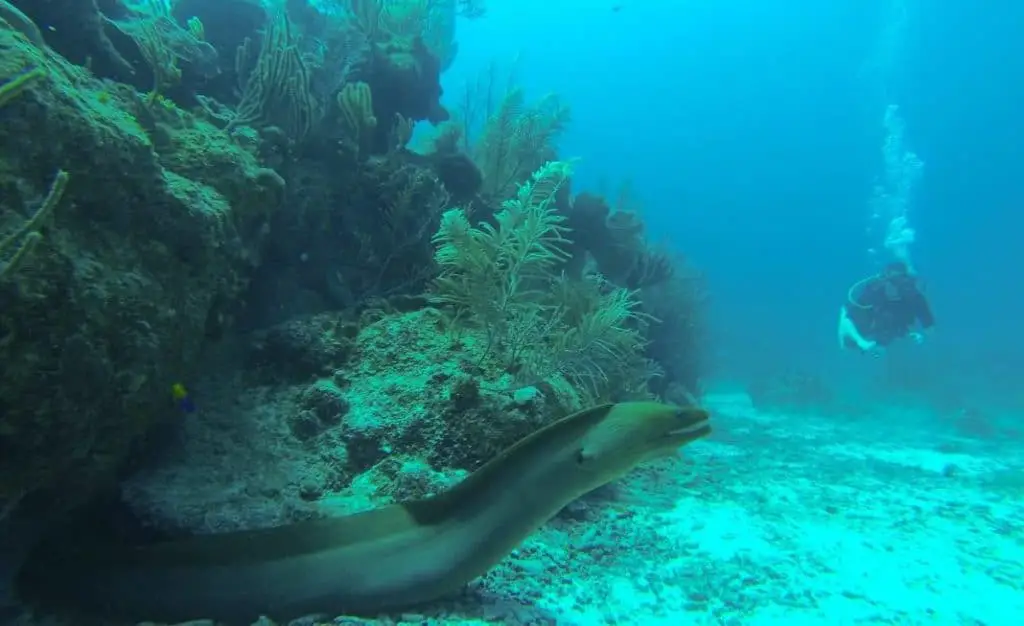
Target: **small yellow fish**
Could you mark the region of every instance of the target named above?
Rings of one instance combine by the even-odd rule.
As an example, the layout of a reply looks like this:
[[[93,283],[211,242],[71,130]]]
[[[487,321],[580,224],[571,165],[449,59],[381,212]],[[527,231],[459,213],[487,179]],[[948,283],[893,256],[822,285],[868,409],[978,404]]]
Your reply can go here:
[[[191,413],[195,411],[196,407],[188,391],[182,383],[174,383],[171,387],[171,395],[173,400],[184,413]]]

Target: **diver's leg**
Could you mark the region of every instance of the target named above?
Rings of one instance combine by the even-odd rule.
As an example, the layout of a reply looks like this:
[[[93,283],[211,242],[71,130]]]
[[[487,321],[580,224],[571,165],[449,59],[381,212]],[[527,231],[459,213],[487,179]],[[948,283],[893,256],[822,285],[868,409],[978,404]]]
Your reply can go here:
[[[849,316],[845,305],[841,307],[838,328],[838,336],[841,349],[845,348],[852,344],[864,351],[870,350],[875,347],[876,343],[863,337]]]
[[[856,343],[853,337],[854,328],[851,321],[848,316],[847,311],[845,306],[841,306],[839,314],[838,329],[838,338],[840,350],[851,347]]]

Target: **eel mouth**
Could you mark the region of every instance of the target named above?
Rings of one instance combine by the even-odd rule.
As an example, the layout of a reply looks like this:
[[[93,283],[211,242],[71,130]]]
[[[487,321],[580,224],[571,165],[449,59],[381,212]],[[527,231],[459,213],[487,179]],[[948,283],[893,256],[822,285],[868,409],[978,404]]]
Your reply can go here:
[[[690,409],[678,411],[680,423],[677,427],[663,434],[663,438],[675,445],[682,445],[708,435],[711,431],[709,420],[709,414],[705,411],[697,411]]]

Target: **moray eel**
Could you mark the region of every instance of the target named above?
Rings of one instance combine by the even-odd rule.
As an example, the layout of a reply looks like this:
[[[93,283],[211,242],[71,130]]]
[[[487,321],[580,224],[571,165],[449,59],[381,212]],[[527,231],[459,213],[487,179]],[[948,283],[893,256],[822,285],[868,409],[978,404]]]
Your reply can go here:
[[[431,601],[454,591],[491,568],[568,503],[587,492],[620,477],[645,460],[665,455],[710,432],[707,411],[649,402],[628,402],[599,406],[570,415],[521,440],[450,489],[425,499],[392,505],[340,518],[299,523],[276,528],[205,536],[140,546],[41,549],[27,561],[19,577],[20,587],[42,608],[58,608],[108,619],[169,622],[206,618],[233,623],[250,623],[262,614],[280,620],[315,614],[373,614]]]

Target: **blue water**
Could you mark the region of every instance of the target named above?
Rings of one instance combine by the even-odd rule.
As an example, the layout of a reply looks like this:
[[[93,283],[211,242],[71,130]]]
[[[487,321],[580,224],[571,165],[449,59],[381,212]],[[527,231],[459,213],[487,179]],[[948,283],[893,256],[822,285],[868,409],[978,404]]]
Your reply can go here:
[[[711,284],[720,375],[735,378],[773,368],[792,366],[839,378],[870,375],[878,364],[854,363],[835,348],[835,316],[847,285],[875,268],[865,251],[880,244],[867,233],[871,187],[884,172],[885,106],[898,105],[905,124],[905,141],[926,165],[911,198],[908,217],[918,236],[911,251],[939,318],[933,342],[907,358],[924,360],[935,386],[964,385],[964,379],[1000,378],[1003,388],[978,388],[984,394],[1012,392],[1024,363],[1018,328],[1024,309],[1020,248],[1024,130],[1024,59],[1018,41],[1024,21],[1024,4],[1002,1],[984,5],[958,0],[933,4],[911,0],[842,0],[831,2],[632,0],[526,0],[490,3],[488,18],[459,25],[460,54],[442,80],[451,99],[491,61],[515,65],[517,78],[534,97],[556,91],[571,105],[574,119],[561,145],[565,157],[581,157],[575,190],[629,179],[653,229],[705,270]]]
[[[1024,48],[1024,4],[1013,2],[839,0],[830,2],[634,0],[493,2],[486,19],[459,25],[460,56],[443,80],[451,97],[495,59],[507,64],[534,97],[556,91],[571,105],[574,120],[561,145],[563,156],[581,158],[573,190],[630,182],[654,234],[689,257],[708,277],[713,325],[713,370],[707,404],[719,413],[719,437],[695,446],[695,489],[679,491],[682,477],[632,483],[627,491],[648,508],[659,495],[674,503],[670,519],[638,512],[628,531],[609,523],[601,531],[637,551],[594,573],[589,558],[554,550],[576,580],[569,601],[553,591],[541,603],[566,624],[1020,624],[1024,618],[1024,451],[1022,447],[1024,276]],[[900,344],[878,359],[837,349],[835,315],[849,285],[885,261],[884,233],[871,226],[872,188],[892,172],[882,149],[895,133],[885,114],[892,104],[902,125],[899,149],[924,163],[901,208],[916,237],[906,250],[924,282],[938,321],[934,332],[921,346]],[[846,412],[761,410],[749,406],[748,388],[786,373],[799,373],[842,399]],[[586,543],[569,530],[548,529],[519,555],[528,560],[543,546]],[[651,544],[642,520],[657,528],[660,538]],[[502,591],[523,584],[510,572]]]

